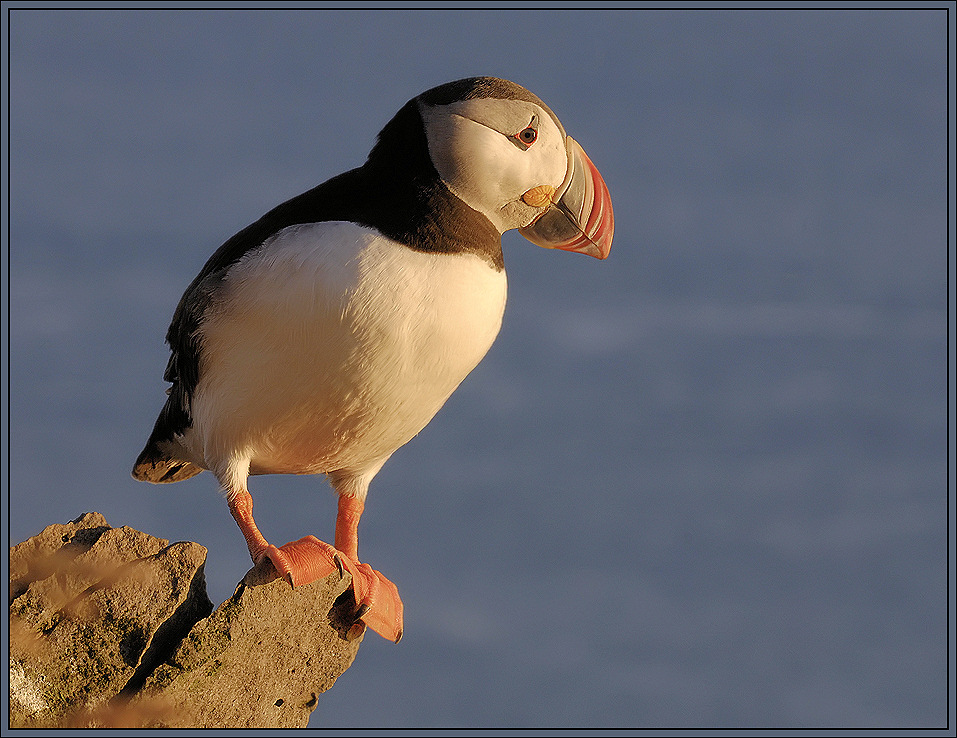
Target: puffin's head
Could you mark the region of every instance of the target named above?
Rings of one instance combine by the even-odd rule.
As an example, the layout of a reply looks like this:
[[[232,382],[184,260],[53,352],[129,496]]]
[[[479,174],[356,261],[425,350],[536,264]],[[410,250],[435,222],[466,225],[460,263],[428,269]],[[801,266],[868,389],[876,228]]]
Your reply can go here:
[[[434,167],[450,191],[475,210],[485,215],[500,232],[516,228],[525,238],[540,246],[578,252],[603,259],[608,256],[615,227],[610,195],[599,172],[578,143],[567,134],[557,117],[540,99],[518,84],[497,78],[479,77],[450,82],[422,93],[415,99],[424,124],[429,153]]]

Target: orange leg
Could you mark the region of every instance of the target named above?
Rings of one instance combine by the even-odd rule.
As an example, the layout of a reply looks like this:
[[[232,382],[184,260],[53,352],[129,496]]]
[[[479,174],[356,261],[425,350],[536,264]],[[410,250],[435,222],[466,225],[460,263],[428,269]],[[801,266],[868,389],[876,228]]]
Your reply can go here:
[[[278,547],[268,543],[257,527],[252,515],[253,501],[247,490],[243,489],[230,496],[229,508],[245,539],[253,562],[258,564],[264,556],[269,558],[276,570],[294,586],[300,586],[325,577],[338,570],[341,576],[344,569],[350,572],[357,605],[357,618],[385,638],[398,642],[402,635],[403,621],[403,607],[395,585],[376,570],[358,561],[357,548],[358,544],[357,529],[364,507],[364,499],[340,495],[339,500],[334,547],[310,535]]]
[[[353,577],[353,587],[361,618],[368,626],[381,635],[397,643],[401,639],[403,630],[403,606],[396,587],[392,582],[367,564],[359,562],[357,553],[358,541],[357,529],[364,507],[364,497],[339,496],[335,536],[335,546],[348,560],[345,564]]]
[[[335,535],[335,547],[352,559],[358,562],[358,525],[364,509],[364,498],[341,495],[338,501],[338,506]]]

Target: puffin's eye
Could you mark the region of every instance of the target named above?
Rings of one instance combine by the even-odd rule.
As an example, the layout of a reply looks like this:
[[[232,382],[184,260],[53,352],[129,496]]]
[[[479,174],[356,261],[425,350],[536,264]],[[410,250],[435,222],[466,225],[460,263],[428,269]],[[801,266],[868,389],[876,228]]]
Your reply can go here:
[[[514,143],[523,150],[527,150],[537,139],[538,134],[537,129],[532,126],[529,126],[511,137]]]

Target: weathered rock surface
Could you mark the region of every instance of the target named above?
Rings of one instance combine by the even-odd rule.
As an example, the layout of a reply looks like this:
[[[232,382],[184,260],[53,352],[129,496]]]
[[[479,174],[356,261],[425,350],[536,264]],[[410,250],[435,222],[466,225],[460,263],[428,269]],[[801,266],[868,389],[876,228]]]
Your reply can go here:
[[[347,614],[354,608],[348,572],[342,580],[336,575],[293,590],[267,563],[249,571],[230,598],[213,613],[203,579],[206,549],[195,543],[166,541],[126,527],[113,529],[99,513],[88,513],[70,523],[50,525],[38,535],[10,549],[10,727],[305,727],[319,697],[352,664],[362,638],[341,623],[340,613]]]

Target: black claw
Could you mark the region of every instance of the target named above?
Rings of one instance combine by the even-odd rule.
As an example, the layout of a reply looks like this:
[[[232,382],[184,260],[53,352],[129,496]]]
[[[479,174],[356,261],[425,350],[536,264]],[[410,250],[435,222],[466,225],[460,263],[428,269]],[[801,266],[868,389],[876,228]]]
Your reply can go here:
[[[398,644],[401,640],[403,636],[403,631],[399,630],[398,634],[394,642],[394,643]]]
[[[340,581],[344,576],[344,567],[341,560],[339,555],[337,553],[334,557],[334,562],[338,570]]]
[[[358,607],[354,616],[355,620],[358,621],[370,610],[370,606],[364,602]]]
[[[357,621],[345,632],[345,640],[351,642],[362,636],[366,630],[366,625],[361,621]]]

